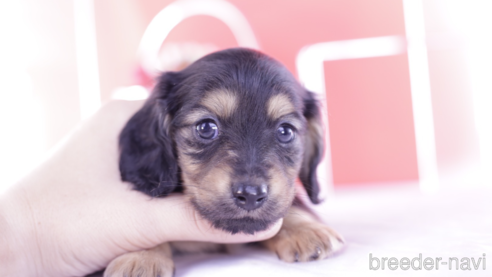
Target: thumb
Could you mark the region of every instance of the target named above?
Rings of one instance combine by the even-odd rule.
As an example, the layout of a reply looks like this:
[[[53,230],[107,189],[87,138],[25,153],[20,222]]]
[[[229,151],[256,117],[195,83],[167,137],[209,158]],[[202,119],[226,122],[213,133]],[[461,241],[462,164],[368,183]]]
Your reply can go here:
[[[279,219],[266,230],[252,234],[239,233],[233,234],[226,231],[214,228],[210,222],[202,217],[198,212],[191,204],[185,196],[179,195],[172,195],[157,201],[159,202],[152,216],[155,221],[156,228],[161,229],[156,231],[162,233],[161,241],[205,241],[219,243],[242,243],[265,240],[274,236],[280,229],[283,220]]]

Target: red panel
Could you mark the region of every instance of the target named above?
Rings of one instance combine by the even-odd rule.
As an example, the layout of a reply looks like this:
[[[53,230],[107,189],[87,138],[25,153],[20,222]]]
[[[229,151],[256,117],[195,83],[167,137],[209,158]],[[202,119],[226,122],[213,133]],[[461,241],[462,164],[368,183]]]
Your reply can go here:
[[[408,70],[408,64],[406,55],[388,57],[337,61],[325,63],[325,73],[329,116],[331,146],[334,176],[335,183],[358,183],[403,180],[413,180],[418,178],[410,89]]]
[[[261,0],[235,0],[230,2],[236,5],[246,15],[259,39],[263,51],[285,64],[291,71],[295,73],[295,58],[300,49],[304,46],[320,42],[353,39],[369,37],[392,35],[405,35],[402,1],[386,0],[310,0],[296,1],[274,0],[265,1]]]

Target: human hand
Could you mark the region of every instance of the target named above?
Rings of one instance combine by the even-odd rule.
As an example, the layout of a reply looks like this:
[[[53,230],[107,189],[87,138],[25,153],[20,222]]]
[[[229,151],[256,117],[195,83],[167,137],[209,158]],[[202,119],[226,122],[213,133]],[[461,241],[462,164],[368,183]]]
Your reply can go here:
[[[271,237],[277,233],[281,225],[281,220],[268,230],[253,235],[239,234],[232,235],[213,228],[208,221],[203,220],[182,195],[173,195],[163,198],[152,198],[132,189],[130,184],[121,182],[118,167],[118,136],[125,123],[142,105],[141,101],[135,102],[118,101],[108,104],[92,117],[84,122],[65,139],[40,166],[0,197],[0,276],[82,276],[103,268],[114,258],[124,253],[153,247],[165,241],[187,241],[194,240],[224,243],[237,243],[263,240]]]

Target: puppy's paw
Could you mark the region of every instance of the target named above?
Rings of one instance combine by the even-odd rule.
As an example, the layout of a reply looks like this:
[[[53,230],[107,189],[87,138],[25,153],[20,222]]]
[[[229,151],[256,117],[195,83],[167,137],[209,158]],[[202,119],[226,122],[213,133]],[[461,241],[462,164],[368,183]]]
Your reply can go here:
[[[309,223],[304,226],[300,225],[295,228],[284,228],[273,238],[268,241],[268,248],[275,252],[280,259],[287,262],[303,262],[323,259],[332,255],[343,248],[344,242],[340,235],[328,227],[320,223],[314,222],[316,223]]]
[[[160,255],[156,255],[153,252],[141,251],[139,252],[134,252],[125,254],[115,259],[109,264],[104,273],[104,277],[170,277],[174,276],[174,264],[172,260],[166,257]]]

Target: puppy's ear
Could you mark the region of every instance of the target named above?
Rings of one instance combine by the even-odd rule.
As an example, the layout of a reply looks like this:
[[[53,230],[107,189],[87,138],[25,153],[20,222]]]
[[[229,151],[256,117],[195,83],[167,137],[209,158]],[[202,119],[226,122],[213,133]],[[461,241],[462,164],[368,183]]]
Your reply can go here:
[[[123,181],[127,181],[133,184],[136,190],[140,191],[152,196],[165,196],[174,191],[179,189],[178,185],[179,179],[177,161],[173,143],[170,125],[172,118],[169,109],[169,104],[172,100],[172,92],[173,88],[176,83],[170,72],[162,76],[154,91],[144,105],[128,122],[122,131],[119,138],[120,155],[119,166],[121,177]]]
[[[313,93],[308,91],[304,100],[304,107],[303,114],[307,121],[307,132],[305,138],[304,155],[299,177],[308,194],[312,203],[316,204],[320,202],[318,198],[319,192],[319,185],[316,172],[317,167],[321,160],[324,152],[324,132],[322,123],[320,106]]]

